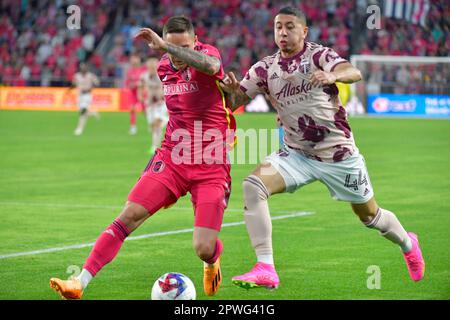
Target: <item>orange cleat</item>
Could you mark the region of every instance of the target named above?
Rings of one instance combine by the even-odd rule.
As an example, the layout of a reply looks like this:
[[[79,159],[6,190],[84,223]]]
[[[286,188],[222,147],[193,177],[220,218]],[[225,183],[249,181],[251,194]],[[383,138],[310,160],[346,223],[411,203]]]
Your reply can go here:
[[[215,295],[219,289],[220,285],[221,285],[222,279],[220,264],[220,256],[213,265],[211,265],[204,263],[204,278],[203,283],[204,287],[204,291],[206,295],[211,296]]]
[[[83,292],[82,286],[80,280],[76,278],[74,278],[67,280],[63,280],[56,278],[50,278],[50,287],[60,294],[64,300],[76,300],[81,299]]]

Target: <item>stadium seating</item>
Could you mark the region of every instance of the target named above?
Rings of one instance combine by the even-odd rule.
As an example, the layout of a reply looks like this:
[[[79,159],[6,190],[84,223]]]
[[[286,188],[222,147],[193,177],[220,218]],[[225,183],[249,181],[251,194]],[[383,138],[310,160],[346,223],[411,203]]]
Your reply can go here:
[[[150,26],[159,31],[164,22],[171,16],[182,14],[191,17],[195,24],[200,41],[214,44],[220,49],[226,70],[232,70],[242,75],[260,58],[273,53],[276,49],[273,39],[272,18],[280,7],[288,3],[265,0],[240,1],[204,0],[121,1],[115,0],[81,0],[77,2],[81,9],[81,30],[70,30],[66,28],[67,12],[67,1],[22,1],[20,6],[13,0],[4,0],[0,5],[0,84],[19,86],[63,86],[69,84],[80,60],[88,60],[102,81],[102,86],[121,86],[124,68],[127,64],[130,52],[139,51],[143,56],[150,54],[143,44],[133,40],[133,35],[142,26]],[[306,14],[310,25],[308,40],[331,46],[345,58],[355,53],[385,55],[448,56],[450,43],[449,30],[449,5],[442,1],[431,1],[426,28],[398,19],[383,19],[383,30],[359,29],[358,18],[365,17],[364,10],[371,1],[316,0],[312,1],[295,1]],[[389,70],[382,76],[389,81],[399,70]],[[420,72],[429,72],[432,76],[432,70],[420,70]]]

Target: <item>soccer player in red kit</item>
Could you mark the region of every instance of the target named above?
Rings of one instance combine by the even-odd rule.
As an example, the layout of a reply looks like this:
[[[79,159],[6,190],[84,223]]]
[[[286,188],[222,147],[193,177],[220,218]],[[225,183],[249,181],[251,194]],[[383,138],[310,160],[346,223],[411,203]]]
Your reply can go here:
[[[146,28],[140,30],[136,37],[145,40],[152,49],[166,52],[158,64],[158,75],[163,83],[165,99],[170,118],[163,143],[146,167],[140,178],[129,194],[127,203],[121,214],[98,238],[79,276],[65,281],[55,278],[50,279],[50,286],[61,294],[63,298],[80,299],[85,288],[98,271],[115,257],[126,237],[154,213],[173,204],[181,197],[190,192],[194,210],[195,219],[193,237],[193,246],[199,258],[204,261],[204,290],[207,295],[214,295],[220,287],[222,277],[220,267],[220,255],[224,247],[218,237],[231,188],[230,165],[225,159],[228,145],[232,143],[235,126],[234,118],[225,104],[225,98],[218,83],[224,75],[220,54],[215,47],[197,41],[192,23],[185,17],[177,16],[169,19],[163,29],[163,39],[150,29]]]
[[[137,91],[141,75],[145,70],[141,65],[141,60],[138,54],[132,54],[130,57],[130,66],[126,73],[124,86],[129,90],[129,97],[130,119],[130,126],[129,133],[134,136],[137,132],[136,119],[136,113],[138,109],[138,105],[139,103]]]

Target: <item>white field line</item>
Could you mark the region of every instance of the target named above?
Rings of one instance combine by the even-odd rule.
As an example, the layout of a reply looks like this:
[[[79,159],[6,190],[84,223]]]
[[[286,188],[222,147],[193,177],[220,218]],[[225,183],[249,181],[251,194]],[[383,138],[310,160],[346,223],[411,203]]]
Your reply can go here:
[[[90,243],[80,244],[58,247],[56,247],[38,250],[12,253],[8,254],[0,255],[0,260],[5,259],[23,256],[28,256],[54,252],[61,251],[91,247],[94,245],[94,242]],[[126,241],[131,241],[149,238],[176,234],[180,234],[193,232],[194,228],[189,228],[187,229],[182,229],[170,231],[162,232],[151,233],[138,236],[131,236],[126,239]],[[305,212],[291,212],[290,214],[275,216],[272,217],[271,220],[279,220],[310,215],[315,214],[312,212]],[[222,224],[222,228],[236,226],[245,224],[244,220],[243,221],[236,222],[226,223]]]
[[[121,205],[113,205],[91,204],[78,204],[56,203],[23,202],[13,201],[0,201],[0,206],[25,206],[38,207],[61,208],[66,208],[89,209],[107,209],[120,210],[124,208],[124,205],[120,206]],[[172,206],[166,210],[187,211],[192,211],[193,207]],[[227,208],[226,211],[229,212],[243,212],[243,209]],[[278,211],[275,213],[282,214],[289,214],[295,211]]]

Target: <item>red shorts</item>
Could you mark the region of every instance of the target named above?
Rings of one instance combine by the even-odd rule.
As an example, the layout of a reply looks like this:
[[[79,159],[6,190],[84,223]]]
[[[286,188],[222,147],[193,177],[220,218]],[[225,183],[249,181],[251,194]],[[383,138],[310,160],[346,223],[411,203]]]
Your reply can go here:
[[[204,227],[214,229],[220,231],[222,223],[224,210],[227,206],[231,190],[230,164],[174,164],[171,160],[171,151],[163,149],[158,149],[156,153],[150,161],[138,181],[129,194],[128,200],[144,206],[152,215],[162,207],[166,208],[173,204],[181,197],[190,192],[194,209],[195,221],[194,225],[197,227]]]

